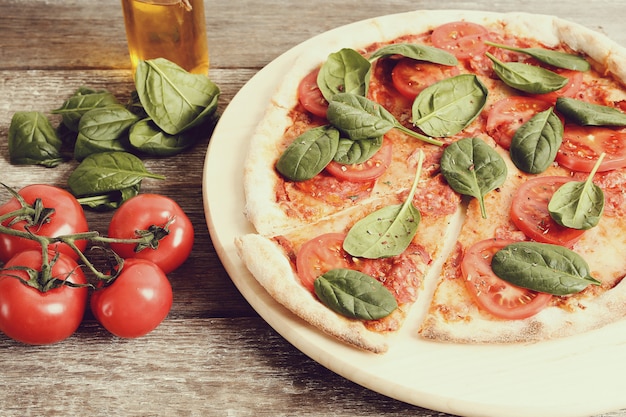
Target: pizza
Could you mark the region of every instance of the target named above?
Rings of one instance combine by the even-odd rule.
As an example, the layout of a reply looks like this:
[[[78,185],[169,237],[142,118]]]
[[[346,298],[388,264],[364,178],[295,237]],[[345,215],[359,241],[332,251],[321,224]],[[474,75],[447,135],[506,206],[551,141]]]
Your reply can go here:
[[[274,299],[311,325],[344,342],[370,352],[385,353],[399,332],[410,323],[416,337],[444,343],[507,343],[536,342],[590,331],[626,317],[626,202],[626,50],[597,32],[549,15],[455,11],[417,11],[369,21],[365,30],[343,32],[354,36],[321,37],[314,47],[306,50],[285,74],[251,140],[244,166],[245,215],[256,231],[236,238],[237,252],[253,276]]]

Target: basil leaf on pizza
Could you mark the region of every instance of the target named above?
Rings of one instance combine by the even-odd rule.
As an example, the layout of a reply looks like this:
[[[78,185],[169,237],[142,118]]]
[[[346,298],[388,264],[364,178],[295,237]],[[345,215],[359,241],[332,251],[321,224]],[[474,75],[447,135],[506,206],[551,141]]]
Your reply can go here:
[[[337,151],[333,159],[334,161],[345,165],[362,163],[368,160],[382,147],[383,137],[381,136],[376,138],[370,139],[354,140],[346,138],[340,138]]]
[[[390,291],[378,281],[370,276],[354,270],[346,269],[333,269],[318,277],[314,283],[315,295],[327,306],[338,313],[347,317],[365,320],[376,320],[386,317],[398,307],[397,301]]]
[[[372,213],[360,220],[351,227],[343,243],[343,249],[352,256],[373,259],[397,256],[404,252],[411,242],[417,231],[421,218],[421,212],[413,205],[413,200],[421,174],[424,156],[421,150],[416,175],[410,191],[403,204],[387,206]]]
[[[564,87],[570,80],[554,72],[541,67],[523,63],[515,62],[504,62],[500,61],[490,53],[484,54],[490,58],[493,63],[493,70],[504,83],[511,87],[524,92],[534,94],[543,94],[556,91]]]
[[[563,97],[559,97],[556,102],[556,109],[567,118],[582,126],[626,126],[626,114],[616,108],[587,102],[571,98]]]
[[[510,244],[496,252],[492,259],[491,264],[492,269],[498,277],[519,287],[527,288],[536,291],[560,296],[578,293],[591,284],[597,285],[601,283],[591,276],[589,266],[583,258],[573,251],[562,246],[558,245],[525,241]]]
[[[550,215],[553,220],[562,226],[582,230],[587,230],[596,226],[599,222],[604,209],[605,199],[603,190],[593,182],[593,178],[605,155],[603,153],[585,182],[571,181],[564,184],[554,193],[548,205],[548,210]]]
[[[579,56],[564,52],[534,47],[528,48],[521,48],[485,41],[485,44],[503,49],[526,54],[542,62],[555,67],[577,71],[587,71],[591,68],[589,62],[583,58]]]
[[[504,183],[508,172],[506,164],[502,157],[492,148],[479,138],[473,137],[461,139],[449,145],[443,152],[440,163],[441,172],[452,189],[461,194],[476,197],[479,201],[482,217],[487,218],[484,202],[484,196],[488,193]]]
[[[472,74],[464,74],[442,80],[424,89],[416,98],[412,106],[412,123],[430,137],[446,137],[451,136],[461,131],[471,123],[481,112],[487,101],[488,91],[479,78]]]
[[[355,50],[348,48],[343,48],[340,51],[330,54],[321,67],[317,77],[317,84],[324,97],[327,101],[331,101],[334,95],[340,93],[348,93],[360,95],[365,95],[366,87],[366,74],[368,74],[371,66],[370,62]]]
[[[374,52],[369,58],[369,61],[394,55],[399,55],[421,61],[424,61],[449,66],[454,66],[458,64],[458,61],[455,56],[439,48],[427,45],[410,43],[398,43],[384,46]]]
[[[286,149],[281,155],[276,163],[276,168],[282,175],[291,180],[296,181],[303,181],[312,178],[323,170],[333,158],[337,151],[340,135],[339,131],[333,127],[328,125],[313,128],[305,132],[296,138]]]
[[[393,128],[396,128],[411,136],[419,139],[425,142],[441,146],[442,142],[419,134],[405,127],[398,122],[392,114],[381,105],[362,96],[348,93],[340,93],[335,95],[329,103],[327,114],[327,118],[330,123],[351,139],[358,140],[375,138],[383,135]]]
[[[535,115],[518,129],[513,136],[510,148],[510,154],[512,162],[520,169],[525,172],[533,174],[543,173],[554,161],[563,138],[563,125],[558,117],[554,112],[552,107]]]

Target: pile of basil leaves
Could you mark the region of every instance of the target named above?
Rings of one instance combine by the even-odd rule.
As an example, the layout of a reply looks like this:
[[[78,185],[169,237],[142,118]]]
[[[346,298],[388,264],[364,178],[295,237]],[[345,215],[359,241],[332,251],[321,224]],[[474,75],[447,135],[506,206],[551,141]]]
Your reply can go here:
[[[165,157],[175,155],[192,146],[200,139],[209,136],[217,119],[217,108],[220,90],[206,75],[190,73],[167,59],[158,58],[139,62],[135,76],[135,89],[126,104],[122,104],[113,94],[105,90],[97,91],[83,86],[51,113],[61,116],[62,121],[56,129],[44,113],[36,111],[19,111],[13,115],[8,135],[9,155],[12,164],[31,164],[54,167],[67,160],[74,159],[80,162],[67,181],[72,192],[85,207],[102,210],[115,209],[124,201],[139,193],[141,182],[144,178],[164,178],[148,171],[141,160],[142,156]]]

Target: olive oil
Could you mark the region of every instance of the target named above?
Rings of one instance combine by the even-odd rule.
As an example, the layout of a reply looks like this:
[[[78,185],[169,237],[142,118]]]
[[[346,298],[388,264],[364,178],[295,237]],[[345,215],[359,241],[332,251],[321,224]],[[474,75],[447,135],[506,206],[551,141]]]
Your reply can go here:
[[[133,72],[135,72],[138,61],[162,57],[175,63],[191,73],[208,74],[209,61],[203,0],[122,0],[127,39]]]

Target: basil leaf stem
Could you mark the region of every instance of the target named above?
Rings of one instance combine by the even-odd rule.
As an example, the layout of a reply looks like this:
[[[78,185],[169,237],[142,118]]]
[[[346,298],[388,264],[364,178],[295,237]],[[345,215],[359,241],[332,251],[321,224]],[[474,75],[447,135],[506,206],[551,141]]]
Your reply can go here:
[[[512,139],[510,149],[510,154],[512,162],[521,170],[528,173],[535,174],[543,172],[554,162],[563,137],[563,126],[558,116],[554,113],[553,107],[537,114],[521,126],[515,133]]]
[[[342,93],[350,93],[360,95],[365,95],[366,87],[366,75],[369,71],[371,66],[370,62],[355,50],[348,48],[344,48],[337,52],[330,54],[327,59],[321,67],[317,79],[317,84],[325,99],[330,102],[335,94]]]
[[[491,54],[487,52],[486,56],[490,58],[493,63],[493,67],[494,71],[504,83],[513,88],[532,94],[543,94],[559,90],[569,83],[569,79],[544,68],[528,64],[515,62],[510,62],[504,63]]]
[[[491,267],[495,274],[502,279],[517,286],[540,292],[547,293],[559,296],[573,294],[581,291],[591,284],[600,286],[601,282],[591,276],[589,266],[581,256],[571,250],[559,245],[525,241],[511,244],[498,251],[492,258]]]
[[[344,250],[352,256],[374,259],[396,256],[404,252],[411,242],[417,231],[421,218],[421,212],[413,205],[413,199],[420,179],[424,155],[422,151],[420,151],[416,175],[410,191],[403,204],[387,206],[372,213],[355,223],[349,231],[343,243]]]
[[[483,42],[487,45],[503,49],[526,54],[542,62],[555,67],[579,71],[587,71],[591,68],[589,62],[582,57],[573,54],[541,48],[520,48],[502,44],[495,43],[488,41]]]
[[[361,272],[348,269],[333,269],[317,278],[314,282],[314,289],[317,296],[324,304],[334,311],[346,317],[364,320],[376,320],[387,316],[397,309],[398,305],[396,300],[392,293],[377,280]]]
[[[582,230],[587,230],[597,225],[599,222],[603,212],[605,200],[603,191],[600,187],[593,183],[593,178],[606,154],[602,153],[599,158],[592,171],[585,182],[571,181],[563,184],[553,195],[548,205],[548,210],[552,218],[559,224],[566,227]]]
[[[491,147],[479,138],[471,137],[461,139],[449,145],[443,152],[440,163],[441,172],[452,189],[461,194],[475,197],[479,201],[482,218],[487,218],[484,200],[486,194],[503,184],[506,178],[508,170],[503,158]]]
[[[416,98],[412,106],[412,123],[427,135],[433,137],[447,137],[458,133],[466,127],[479,115],[486,103],[488,94],[487,89],[479,79],[474,74],[464,74],[442,80],[424,89]]]
[[[582,126],[626,126],[626,113],[612,107],[585,102],[580,100],[564,97],[558,97],[556,103],[556,109],[567,118]]]

